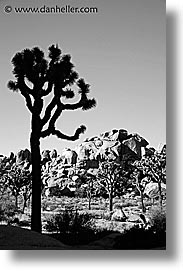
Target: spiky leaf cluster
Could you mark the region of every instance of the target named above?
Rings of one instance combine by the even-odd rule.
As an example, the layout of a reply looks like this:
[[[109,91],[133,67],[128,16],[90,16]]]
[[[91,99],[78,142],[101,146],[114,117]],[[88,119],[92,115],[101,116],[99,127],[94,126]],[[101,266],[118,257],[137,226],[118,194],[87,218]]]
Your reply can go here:
[[[71,60],[71,56],[62,54],[62,52],[57,45],[53,45],[48,48],[48,58],[45,58],[44,52],[37,47],[30,49],[24,49],[23,51],[16,53],[12,60],[13,68],[14,66],[13,73],[16,79],[15,81],[9,81],[8,86],[9,89],[15,91],[19,91],[24,97],[28,108],[31,113],[34,114],[40,118],[40,137],[45,137],[51,135],[55,135],[60,138],[65,139],[74,140],[78,139],[80,134],[87,128],[82,126],[78,128],[73,136],[68,136],[55,129],[55,124],[63,110],[75,110],[77,109],[88,110],[96,106],[95,98],[89,99],[88,96],[90,84],[85,83],[84,79],[79,79],[78,73],[74,70],[74,66]],[[75,103],[63,103],[62,98],[71,99],[75,97],[75,88],[78,88],[78,93],[80,97],[79,101]],[[41,116],[43,109],[43,98],[49,94],[53,95],[52,99],[45,109],[45,111],[42,117]],[[48,125],[47,129],[42,130],[46,124]],[[32,84],[28,85],[27,81]],[[75,85],[74,88],[71,86]]]

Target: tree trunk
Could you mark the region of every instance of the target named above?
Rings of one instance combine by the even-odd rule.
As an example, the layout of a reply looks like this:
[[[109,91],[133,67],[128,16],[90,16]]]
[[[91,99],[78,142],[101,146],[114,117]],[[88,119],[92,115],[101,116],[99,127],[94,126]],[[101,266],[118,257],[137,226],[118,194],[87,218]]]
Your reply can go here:
[[[40,120],[39,116],[37,116],[33,115],[32,120],[32,131],[30,140],[31,150],[32,170],[32,203],[31,224],[31,230],[33,230],[37,232],[41,232],[42,228],[41,223],[41,165],[40,144]]]
[[[23,195],[23,206],[22,210],[23,214],[27,205],[27,200],[29,199],[25,196],[27,195]]]
[[[142,208],[142,212],[145,213],[146,211],[146,210],[143,199],[143,193],[144,192],[140,191],[141,200]]]
[[[162,193],[161,182],[158,182],[159,192],[159,197],[160,209],[162,212],[162,201],[163,201],[162,197]]]
[[[113,211],[113,197],[111,192],[109,195],[109,210],[112,211]]]
[[[91,197],[89,195],[88,208],[90,211],[91,209]]]
[[[18,208],[18,195],[15,195],[15,206],[17,210]]]

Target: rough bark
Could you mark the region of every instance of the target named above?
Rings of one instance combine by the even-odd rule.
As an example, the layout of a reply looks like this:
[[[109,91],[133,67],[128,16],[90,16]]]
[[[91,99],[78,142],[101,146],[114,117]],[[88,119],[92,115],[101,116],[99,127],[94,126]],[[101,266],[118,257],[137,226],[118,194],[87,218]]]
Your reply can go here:
[[[162,192],[161,183],[162,182],[158,181],[159,193],[159,198],[160,208],[162,212],[163,207],[163,203]]]
[[[91,197],[89,195],[88,202],[88,209],[91,210]]]
[[[25,197],[24,198],[24,199],[22,211],[24,214],[25,210],[25,209],[27,205],[27,201]]]
[[[18,208],[18,195],[16,193],[15,198],[15,207]]]
[[[112,211],[113,211],[113,197],[111,193],[109,195],[109,210]]]
[[[143,193],[144,192],[140,191],[141,201],[142,208],[142,212],[145,213],[146,211],[146,209],[144,203],[143,197]]]
[[[41,165],[40,144],[40,120],[39,116],[33,115],[32,118],[32,131],[30,141],[31,150],[32,162],[32,205],[31,226],[31,230],[38,231],[36,232],[41,232],[42,228],[41,223],[41,169],[40,165]]]

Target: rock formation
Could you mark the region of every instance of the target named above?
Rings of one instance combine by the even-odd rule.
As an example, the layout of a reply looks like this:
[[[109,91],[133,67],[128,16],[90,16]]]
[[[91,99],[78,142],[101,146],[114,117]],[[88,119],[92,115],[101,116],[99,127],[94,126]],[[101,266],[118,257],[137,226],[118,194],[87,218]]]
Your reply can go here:
[[[31,154],[29,150],[27,149],[23,150],[19,150],[16,155],[16,162],[17,164],[21,164],[25,162],[30,163],[31,163]]]
[[[90,160],[91,166],[93,160],[93,166],[97,165],[96,161],[100,162],[107,156],[115,160],[124,161],[122,160],[131,159],[135,160],[141,158],[142,154],[142,148],[146,148],[148,142],[138,134],[128,134],[127,130],[122,129],[118,130],[115,129],[108,132],[103,133],[98,136],[91,138],[86,139],[84,142],[77,146],[75,150],[78,156],[78,162],[82,161],[86,161],[86,162]],[[94,163],[95,160],[95,165]],[[95,167],[90,167],[93,168]]]
[[[129,134],[126,130],[122,129],[113,129],[113,130],[105,132],[97,136],[92,137],[87,139],[76,147],[74,151],[69,148],[65,148],[59,155],[55,149],[51,151],[49,150],[44,150],[41,155],[42,169],[42,175],[43,185],[46,187],[54,187],[59,186],[59,188],[69,188],[75,184],[74,180],[71,178],[82,170],[80,169],[94,169],[98,168],[101,161],[108,157],[118,161],[128,160],[126,159],[135,160],[140,159],[142,155],[142,149],[146,153],[153,153],[153,150],[147,149],[148,142],[138,134]],[[15,156],[12,152],[9,158],[7,158],[7,164],[16,163],[16,164],[28,169],[31,170],[31,155],[30,150],[26,149],[24,150],[20,150]]]
[[[151,199],[154,199],[158,197],[159,195],[159,187],[157,182],[149,182],[146,186],[144,192],[145,195]],[[166,184],[162,183],[161,182],[162,195],[165,196],[166,196]]]

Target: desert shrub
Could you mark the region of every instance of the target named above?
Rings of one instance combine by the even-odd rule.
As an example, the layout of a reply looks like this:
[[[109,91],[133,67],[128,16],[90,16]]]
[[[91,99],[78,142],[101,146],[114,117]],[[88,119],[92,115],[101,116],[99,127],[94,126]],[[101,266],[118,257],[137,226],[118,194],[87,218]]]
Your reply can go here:
[[[146,207],[150,206],[151,207],[152,206],[152,202],[148,200],[149,201],[144,201],[144,206]]]
[[[10,202],[1,202],[0,205],[0,221],[6,221],[7,223],[11,223],[13,220],[15,216],[16,215],[21,212],[15,205]]]
[[[153,231],[157,233],[162,232],[166,232],[166,213],[165,211],[161,211],[159,207],[152,209],[149,216],[150,224]]]
[[[126,207],[137,206],[137,202],[133,200],[128,200],[124,202],[120,205],[123,207]]]
[[[76,189],[75,193],[75,197],[78,198],[87,198],[87,195],[86,188],[80,187]]]
[[[61,190],[59,186],[55,186],[55,187],[50,188],[50,194],[51,198],[52,196],[61,197],[62,195],[62,194]]]
[[[91,223],[91,218],[90,214],[86,213],[81,213],[81,214],[76,210],[71,210],[67,209],[58,214],[52,215],[46,222],[45,229],[50,232],[56,231],[57,232],[61,234],[64,233],[77,233],[83,231],[91,226],[92,222]]]
[[[26,220],[20,220],[22,221],[18,221],[17,223],[20,227],[21,226],[25,227],[30,226],[30,222]]]
[[[88,213],[92,219],[99,219],[103,218],[103,215],[104,211],[103,210],[99,210],[94,209],[90,210],[84,210],[85,212],[83,213]]]
[[[117,249],[153,249],[151,248],[165,249],[166,245],[166,232],[156,232],[155,234],[152,228],[146,229],[142,227],[139,227],[139,225],[137,225],[128,230],[125,230],[123,234],[117,238],[116,243],[114,248]]]
[[[149,218],[148,225],[142,226],[137,225],[132,228],[129,230],[125,230],[123,235],[119,237],[119,238],[115,248],[118,249],[148,249],[155,248],[164,249],[166,246],[166,212],[161,210],[157,207],[153,209],[152,208],[150,213],[149,214]]]
[[[45,211],[49,205],[49,202],[47,200],[43,200],[41,204],[43,212],[44,211]]]
[[[108,221],[110,221],[112,216],[112,214],[109,210],[108,212],[104,212],[102,216],[102,218]]]
[[[43,212],[44,211],[54,211],[55,210],[57,206],[48,202],[47,204],[42,205]]]
[[[4,208],[3,210],[1,204],[0,207],[0,222],[3,221],[4,217]]]

